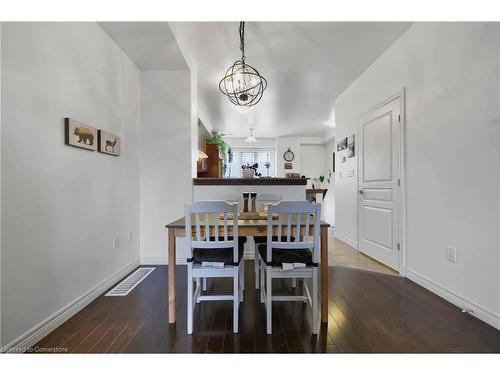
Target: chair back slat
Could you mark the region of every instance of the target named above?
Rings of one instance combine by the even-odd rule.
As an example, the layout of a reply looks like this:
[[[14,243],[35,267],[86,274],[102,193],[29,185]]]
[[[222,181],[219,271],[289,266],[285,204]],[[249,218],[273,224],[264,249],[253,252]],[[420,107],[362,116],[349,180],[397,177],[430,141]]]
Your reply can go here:
[[[197,241],[201,241],[201,233],[200,222],[200,218],[198,213],[195,214],[196,220],[196,235]]]
[[[291,220],[293,215],[289,214],[288,216],[287,214],[287,243],[290,243],[291,235]]]
[[[227,215],[228,217],[227,213],[223,213],[224,219],[224,241],[228,241],[228,237],[227,222]]]
[[[319,254],[319,242],[321,219],[321,205],[312,203],[307,201],[283,201],[273,205],[269,206],[268,211],[267,256],[266,262],[272,262],[272,249],[311,249],[313,253],[313,262],[318,264]],[[278,216],[277,228],[278,232],[277,241],[273,241],[273,214]],[[286,214],[286,238],[282,239],[282,217]],[[295,240],[291,242],[292,228],[295,228]],[[302,224],[302,216],[305,215],[305,228]],[[309,236],[312,228],[313,231],[312,236]],[[303,227],[304,229],[303,235],[301,235]],[[313,226],[311,227],[311,220]]]
[[[302,214],[298,214],[297,216],[296,225],[295,242],[300,242],[301,240],[301,224]]]
[[[192,249],[197,248],[210,249],[233,248],[233,260],[236,264],[239,260],[238,241],[238,206],[236,203],[232,204],[222,201],[199,201],[189,205],[185,205],[185,213],[186,235],[189,246],[189,258],[192,258]],[[219,228],[220,224],[223,225],[224,240],[219,239]],[[212,217],[214,222],[213,225],[214,231],[213,236],[209,236]],[[229,228],[232,224],[232,240],[229,239]],[[230,213],[233,219],[231,224],[227,218]],[[219,223],[221,215],[223,216],[223,223]],[[194,217],[195,224],[191,223]]]
[[[208,242],[210,242],[209,218],[209,213],[205,213],[204,215],[205,227],[205,240]]]
[[[279,212],[278,214],[278,241],[281,242],[282,238],[282,216]],[[272,216],[271,217],[272,219]],[[272,234],[272,231],[271,232]]]

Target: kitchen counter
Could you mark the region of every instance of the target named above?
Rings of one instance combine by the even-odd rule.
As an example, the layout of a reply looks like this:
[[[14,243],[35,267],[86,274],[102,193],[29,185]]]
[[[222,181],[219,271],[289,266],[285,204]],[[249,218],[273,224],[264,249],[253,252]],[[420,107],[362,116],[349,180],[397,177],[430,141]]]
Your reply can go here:
[[[292,179],[286,178],[254,178],[250,179],[240,178],[193,178],[193,185],[198,186],[204,186],[209,185],[209,186],[232,185],[252,185],[250,186],[258,185],[262,186],[277,185],[307,185],[307,179],[303,178]]]

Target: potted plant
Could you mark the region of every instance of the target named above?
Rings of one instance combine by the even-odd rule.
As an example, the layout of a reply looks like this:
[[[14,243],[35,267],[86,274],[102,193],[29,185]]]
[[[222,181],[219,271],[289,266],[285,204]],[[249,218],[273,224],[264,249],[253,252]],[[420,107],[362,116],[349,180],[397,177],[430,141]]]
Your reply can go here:
[[[325,177],[324,175],[321,175],[318,177],[310,179],[313,181],[312,189],[313,188],[314,190],[315,186],[314,182],[317,182],[319,181],[319,188],[321,188],[321,185],[325,180],[326,179],[328,183],[329,185],[331,181],[331,173],[330,169],[327,170],[328,176],[328,178],[326,178]]]
[[[261,177],[261,174],[257,172],[258,167],[258,163],[252,164],[246,163],[248,164],[242,165],[242,172],[243,178],[253,178],[254,176]]]

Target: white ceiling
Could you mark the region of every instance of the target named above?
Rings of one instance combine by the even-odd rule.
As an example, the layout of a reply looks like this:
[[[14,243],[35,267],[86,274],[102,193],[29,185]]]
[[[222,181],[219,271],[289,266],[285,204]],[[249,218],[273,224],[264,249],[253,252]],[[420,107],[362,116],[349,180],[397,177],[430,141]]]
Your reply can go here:
[[[99,22],[99,24],[115,42],[129,57],[136,65],[141,70],[188,70],[188,67],[168,23],[166,22]]]
[[[246,136],[250,127],[255,128],[255,137],[294,136],[301,135],[320,136],[331,132],[334,122],[334,99],[348,86],[409,27],[411,23],[393,22],[247,22],[245,30],[247,63],[255,67],[268,81],[268,87],[260,103],[246,112],[237,109],[218,89],[218,83],[229,66],[241,56],[239,51],[238,22],[179,22],[171,23],[174,35],[167,23],[120,22],[100,24],[140,69],[148,70],[157,69],[175,70],[186,69],[186,63],[180,51],[189,58],[190,65],[195,64],[198,71],[198,111],[203,122],[210,128],[230,133],[234,136]],[[182,44],[180,50],[176,40]]]

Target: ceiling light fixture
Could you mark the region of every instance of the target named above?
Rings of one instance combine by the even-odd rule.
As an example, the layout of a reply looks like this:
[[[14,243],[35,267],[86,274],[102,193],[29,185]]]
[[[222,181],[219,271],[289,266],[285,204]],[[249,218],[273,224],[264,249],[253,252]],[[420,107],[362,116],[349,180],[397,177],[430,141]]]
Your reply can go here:
[[[250,134],[245,140],[245,142],[250,143],[257,143],[257,140],[253,134],[253,130],[255,129],[251,128],[248,130],[250,130]]]
[[[219,88],[222,93],[227,96],[232,103],[240,107],[249,108],[255,105],[261,100],[263,93],[267,87],[267,80],[259,74],[257,70],[246,63],[244,39],[245,22],[240,22],[239,30],[240,42],[240,48],[242,55],[241,60],[237,60],[226,72],[224,76],[219,83]]]

